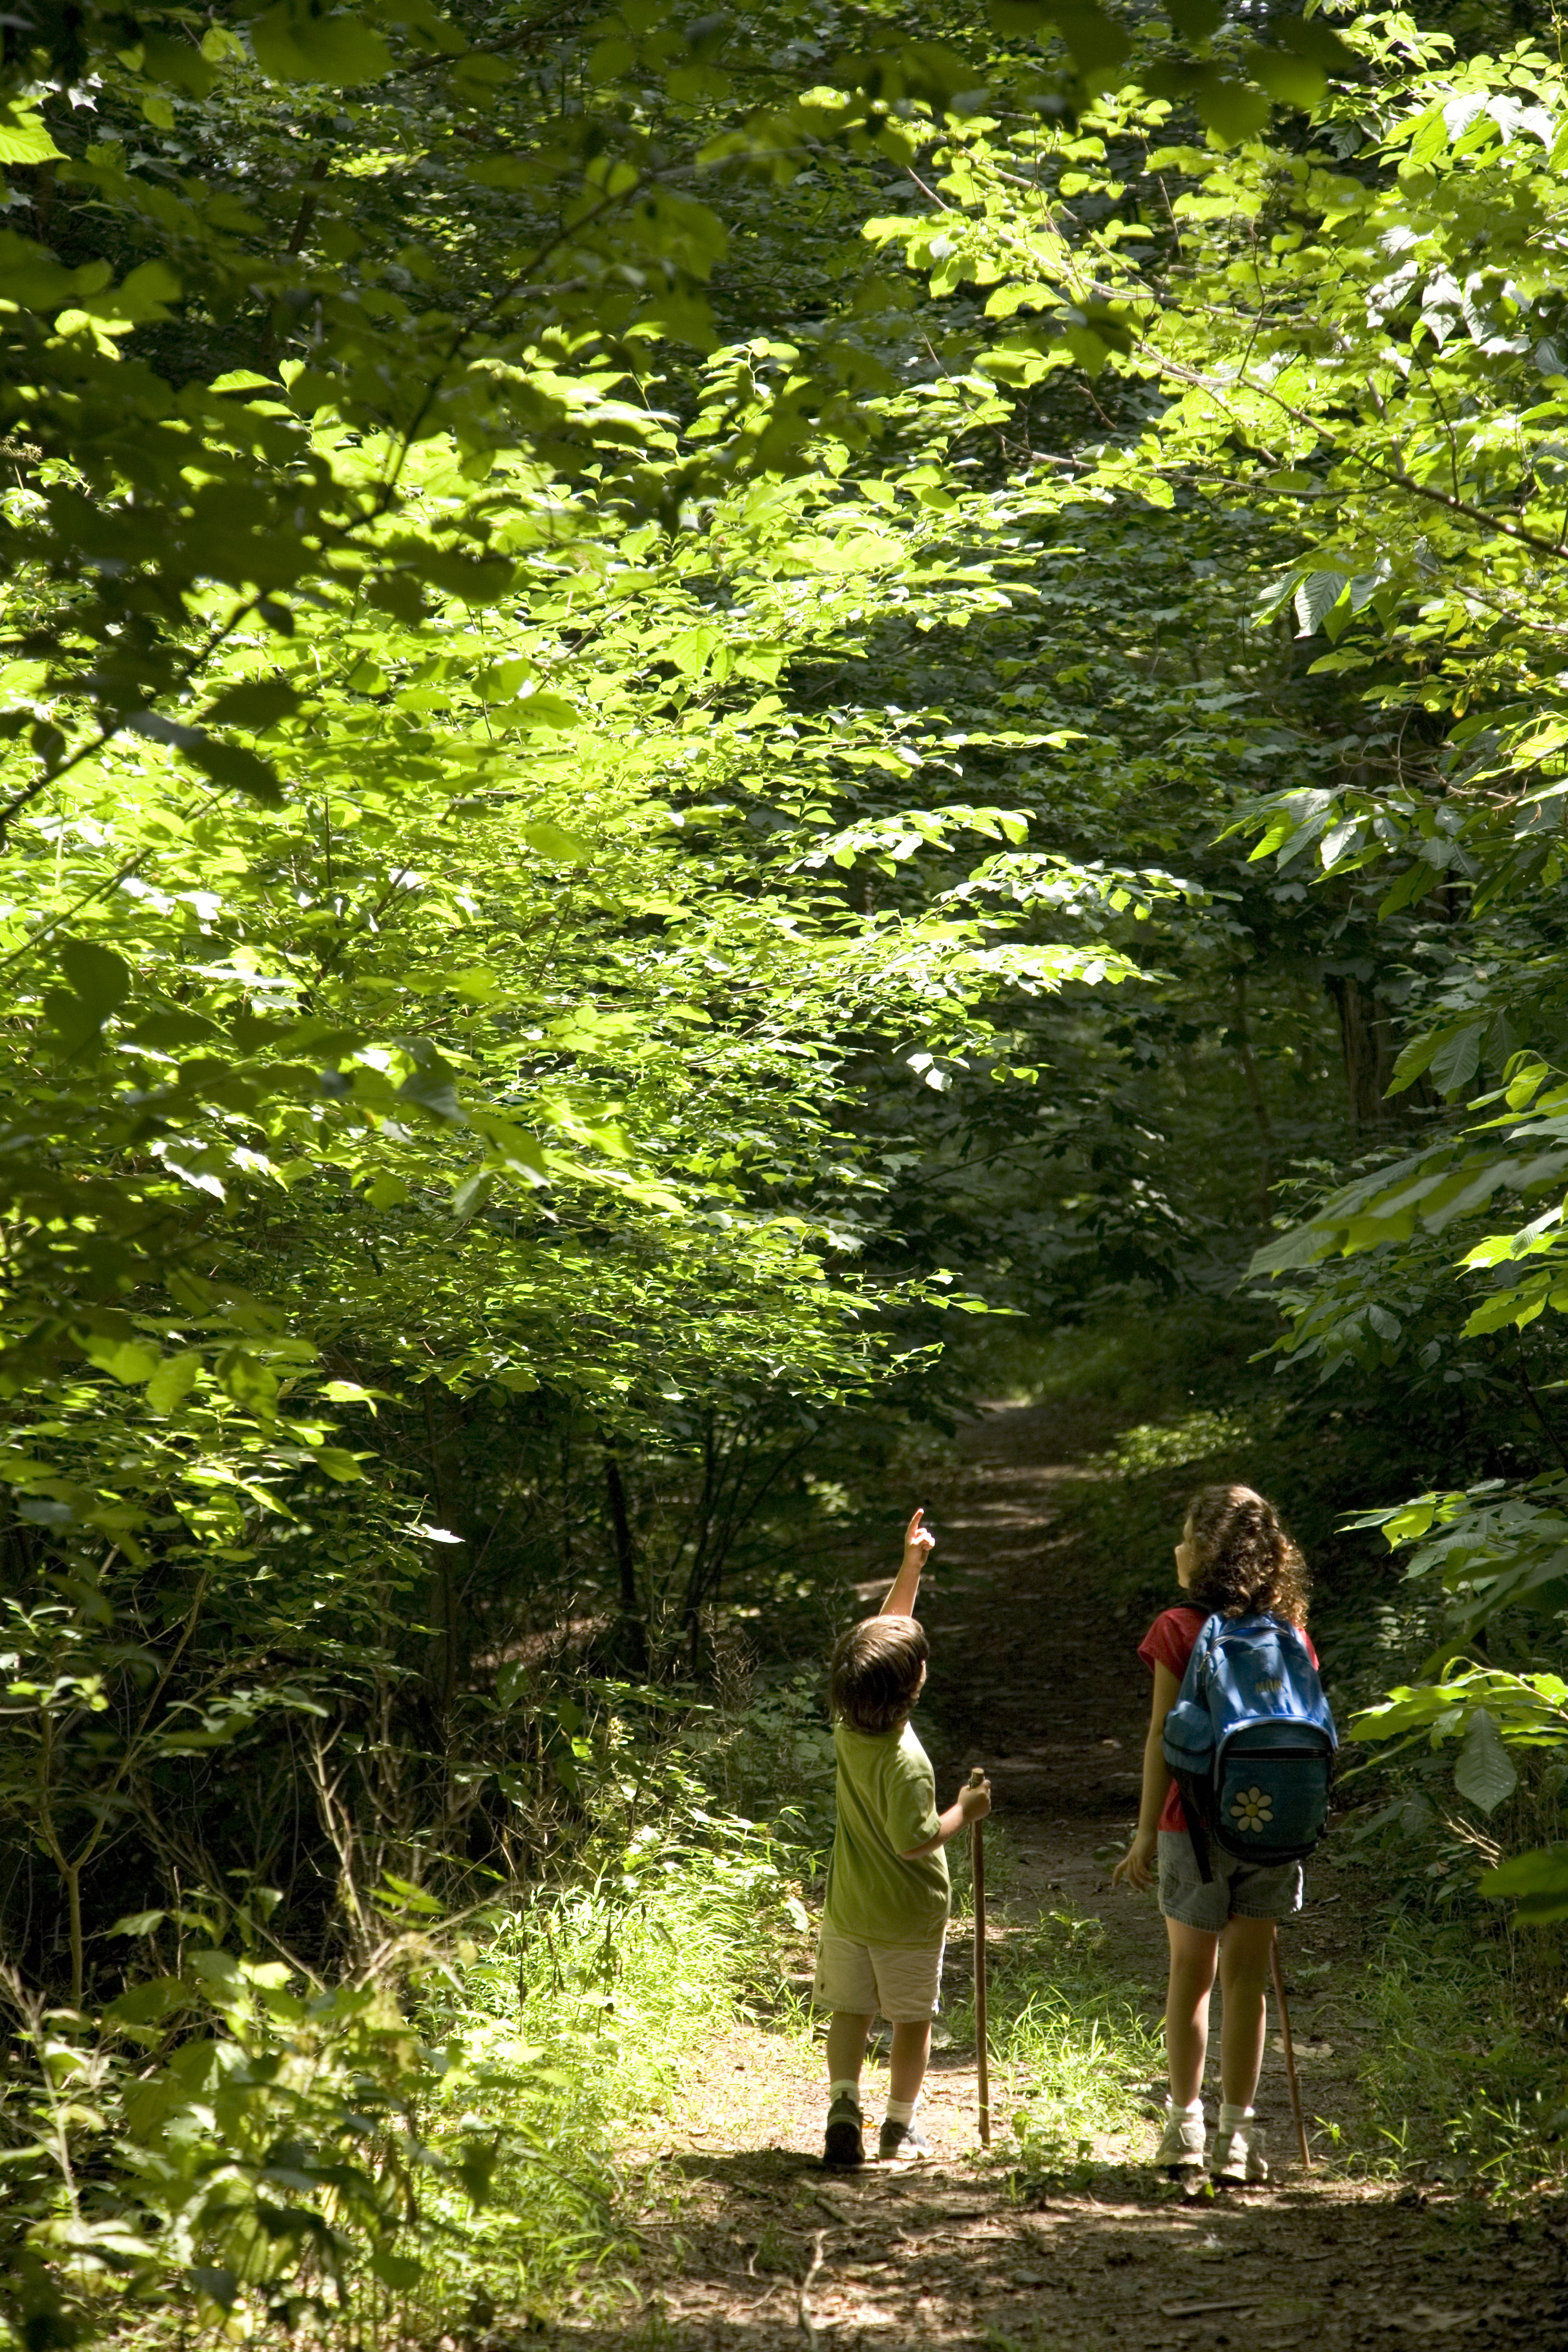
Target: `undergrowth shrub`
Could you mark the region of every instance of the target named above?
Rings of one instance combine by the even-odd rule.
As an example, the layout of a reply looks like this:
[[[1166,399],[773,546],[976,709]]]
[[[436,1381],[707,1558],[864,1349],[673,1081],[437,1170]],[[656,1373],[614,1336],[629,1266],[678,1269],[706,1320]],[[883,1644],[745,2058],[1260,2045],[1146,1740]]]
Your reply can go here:
[[[1521,2005],[1521,1958],[1507,1942],[1448,1944],[1437,1951],[1426,1924],[1409,1917],[1396,1920],[1358,1996],[1356,2019],[1337,2016],[1333,2002],[1322,2003],[1313,2022],[1323,2030],[1363,2026],[1366,2040],[1358,2053],[1358,2079],[1371,2105],[1373,2137],[1359,2147],[1342,2146],[1343,2159],[1354,2173],[1426,2175],[1509,2195],[1541,2187],[1561,2190],[1568,2178],[1568,2057],[1558,2037],[1532,2023]]]
[[[714,1814],[688,1796],[617,1840],[600,1836],[593,1876],[447,1925],[432,1898],[404,1884],[379,1889],[387,1919],[384,1941],[357,1978],[328,1987],[281,1962],[192,1937],[179,1974],[146,1978],[98,2014],[49,2010],[10,1980],[20,2047],[32,2061],[0,2081],[0,2138],[11,2192],[1,2230],[0,2341],[48,2352],[142,2317],[242,2338],[306,2332],[331,2341],[432,2340],[466,2307],[537,2320],[571,2280],[611,2257],[618,2242],[616,2147],[667,2097],[679,2063],[745,1994],[789,1923],[772,1838],[749,1822]],[[662,1796],[683,1776],[668,1755],[658,1767]]]

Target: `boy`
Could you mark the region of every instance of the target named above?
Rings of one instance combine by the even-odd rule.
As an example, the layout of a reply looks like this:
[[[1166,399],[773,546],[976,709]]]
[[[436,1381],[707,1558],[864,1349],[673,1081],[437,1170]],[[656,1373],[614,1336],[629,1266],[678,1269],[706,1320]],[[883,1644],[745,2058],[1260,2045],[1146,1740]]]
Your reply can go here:
[[[912,1615],[925,1559],[935,1544],[917,1508],[908,1527],[900,1569],[878,1616],[857,1624],[840,1639],[832,1656],[830,1693],[837,1760],[837,1823],[816,1971],[814,2000],[832,2012],[826,2041],[830,2098],[823,2161],[849,2168],[864,2162],[858,2085],[868,2032],[878,2009],[893,2025],[889,2103],[878,2148],[882,2161],[910,2162],[926,2155],[928,2146],[914,2119],[929,2055],[931,2020],[937,2008],[951,1889],[942,1847],[962,1829],[990,1811],[990,1783],[964,1788],[945,1814],[936,1811],[932,1769],[908,1720],[926,1676],[928,1640]]]

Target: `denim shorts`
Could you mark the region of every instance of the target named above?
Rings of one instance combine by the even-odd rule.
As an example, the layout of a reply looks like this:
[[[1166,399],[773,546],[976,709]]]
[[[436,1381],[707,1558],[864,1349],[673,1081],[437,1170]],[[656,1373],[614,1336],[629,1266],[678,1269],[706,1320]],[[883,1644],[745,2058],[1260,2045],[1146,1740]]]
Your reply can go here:
[[[1212,1837],[1209,1842],[1212,1878],[1206,1885],[1201,1877],[1191,1838],[1186,1832],[1158,1832],[1158,1903],[1163,1916],[1194,1928],[1215,1934],[1222,1932],[1231,1916],[1279,1920],[1301,1908],[1303,1886],[1301,1866],[1296,1863],[1258,1867],[1225,1852]]]

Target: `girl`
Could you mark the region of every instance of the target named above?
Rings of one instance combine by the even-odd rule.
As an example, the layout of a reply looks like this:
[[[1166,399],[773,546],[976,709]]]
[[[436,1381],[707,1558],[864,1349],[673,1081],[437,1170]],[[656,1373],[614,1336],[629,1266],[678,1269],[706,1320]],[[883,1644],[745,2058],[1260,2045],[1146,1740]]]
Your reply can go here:
[[[1165,2025],[1170,2087],[1157,2162],[1174,2173],[1201,2170],[1205,2158],[1202,2090],[1210,2000],[1217,1968],[1222,1990],[1221,2105],[1211,2167],[1216,2183],[1237,2185],[1268,2179],[1262,2136],[1252,2116],[1265,2033],[1265,1993],[1277,1921],[1300,1908],[1303,1884],[1299,1864],[1254,1868],[1209,1841],[1212,1878],[1206,1885],[1200,1875],[1179,1793],[1162,1751],[1163,1729],[1202,1625],[1209,1615],[1273,1614],[1304,1630],[1309,1580],[1303,1558],[1266,1498],[1242,1485],[1201,1489],[1191,1503],[1174,1555],[1178,1579],[1187,1599],[1158,1615],[1138,1650],[1155,1678],[1138,1827],[1128,1852],[1115,1866],[1112,1879],[1143,1890],[1152,1883],[1157,1854],[1158,1898],[1169,1936],[1170,1965]]]

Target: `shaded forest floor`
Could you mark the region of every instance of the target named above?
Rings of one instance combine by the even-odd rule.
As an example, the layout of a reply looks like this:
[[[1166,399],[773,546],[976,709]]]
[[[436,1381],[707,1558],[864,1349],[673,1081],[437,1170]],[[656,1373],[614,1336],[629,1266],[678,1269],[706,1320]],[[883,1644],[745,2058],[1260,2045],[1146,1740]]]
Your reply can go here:
[[[934,2056],[923,2113],[933,2160],[912,2171],[826,2174],[818,2162],[825,2088],[820,2058],[798,2030],[763,2021],[733,2026],[680,2086],[670,2118],[630,2159],[641,2187],[627,2300],[586,2288],[551,2335],[560,2347],[752,2347],[945,2344],[1058,2352],[1107,2345],[1143,2352],[1188,2344],[1370,2347],[1423,2339],[1568,2347],[1568,2213],[1539,2200],[1510,2212],[1453,2184],[1369,2170],[1381,2143],[1360,2082],[1376,2026],[1363,2008],[1379,1946],[1358,1871],[1330,1844],[1310,1870],[1307,1910],[1281,1932],[1306,2104],[1322,2163],[1305,2178],[1295,2161],[1283,2063],[1271,2042],[1258,2098],[1278,2185],[1191,2200],[1152,2172],[1155,2081],[1146,2122],[1095,2140],[1079,2161],[1031,2169],[1002,2143],[987,2160],[977,2150],[974,2054],[961,2027]],[[987,1948],[999,1991],[1006,1985],[1010,1941],[1042,1914],[1067,1907],[1104,1922],[1101,1948],[1115,1972],[1143,1984],[1151,2028],[1163,2007],[1165,1937],[1152,1898],[1113,1891],[1095,1849],[1120,1843],[1134,1816],[1149,1682],[1134,1654],[1142,1625],[1106,1609],[1083,1548],[1062,1531],[1052,1491],[1099,1433],[1070,1430],[1057,1408],[1000,1407],[970,1423],[952,1485],[924,1496],[942,1540],[921,1607],[932,1638],[931,1697],[921,1718],[944,1800],[973,1760],[992,1772],[1004,1906]],[[963,1937],[951,1948],[943,2001],[962,2013],[971,1986]],[[873,2138],[884,2080],[869,2074],[865,2102]]]

